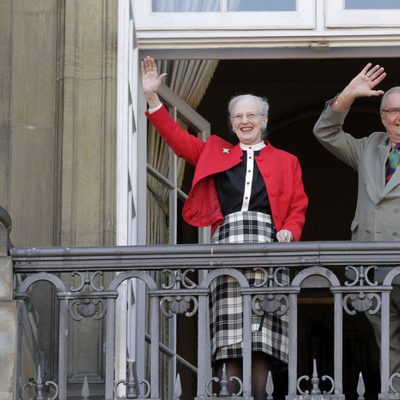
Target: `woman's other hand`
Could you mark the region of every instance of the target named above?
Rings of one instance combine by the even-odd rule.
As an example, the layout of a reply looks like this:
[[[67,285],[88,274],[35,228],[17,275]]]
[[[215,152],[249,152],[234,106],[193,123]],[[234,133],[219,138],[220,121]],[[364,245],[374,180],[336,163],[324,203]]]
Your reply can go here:
[[[293,240],[293,236],[291,232],[288,230],[284,229],[279,231],[278,231],[276,235],[278,242],[290,242]]]

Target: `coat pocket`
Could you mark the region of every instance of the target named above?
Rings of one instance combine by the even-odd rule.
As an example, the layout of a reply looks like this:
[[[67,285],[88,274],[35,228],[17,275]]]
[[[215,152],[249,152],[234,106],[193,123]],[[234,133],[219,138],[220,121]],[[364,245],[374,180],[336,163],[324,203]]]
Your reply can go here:
[[[357,220],[353,220],[350,227],[351,231],[354,232],[357,230],[359,223],[359,221]]]

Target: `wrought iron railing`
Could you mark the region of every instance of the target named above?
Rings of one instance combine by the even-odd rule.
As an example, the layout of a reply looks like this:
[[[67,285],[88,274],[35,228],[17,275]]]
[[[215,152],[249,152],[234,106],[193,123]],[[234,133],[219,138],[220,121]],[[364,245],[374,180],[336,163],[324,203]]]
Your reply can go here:
[[[390,295],[394,278],[400,273],[400,243],[312,242],[285,244],[197,245],[73,248],[15,248],[11,250],[14,274],[23,277],[22,283],[16,283],[15,298],[21,308],[29,295],[29,288],[39,281],[47,281],[55,286],[59,310],[58,380],[45,382],[39,369],[36,377],[19,388],[19,394],[23,399],[23,392],[28,386],[36,391],[38,399],[44,399],[44,387],[48,385],[48,398],[67,400],[67,355],[69,319],[96,318],[105,320],[105,399],[124,398],[141,398],[160,399],[160,353],[169,351],[160,345],[159,335],[160,319],[178,315],[197,318],[197,366],[190,366],[197,374],[196,399],[202,400],[210,398],[251,399],[251,339],[250,324],[252,312],[261,312],[255,307],[256,301],[261,305],[263,313],[278,314],[289,313],[289,351],[287,400],[332,399],[343,399],[345,395],[343,384],[343,322],[345,314],[351,317],[357,313],[368,312],[381,314],[380,374],[379,397],[396,399],[400,397],[396,383],[400,374],[389,375],[389,339]],[[208,299],[210,283],[220,275],[228,275],[236,279],[241,287],[243,303],[243,376],[234,378],[240,382],[240,390],[235,395],[227,391],[228,376],[214,377],[211,366],[208,313]],[[121,283],[129,279],[143,280],[147,288],[149,327],[145,341],[149,345],[147,375],[138,377],[135,360],[127,360],[127,378],[117,381],[114,375],[115,337],[116,300]],[[315,360],[308,377],[298,375],[298,364],[304,354],[304,349],[298,349],[298,305],[301,294],[308,289],[324,289],[333,299],[332,315],[333,325],[332,375],[319,378],[317,367],[319,360]],[[261,285],[251,287],[242,272],[255,267],[266,277]],[[364,398],[365,387],[361,373],[353,390],[359,399]],[[173,392],[173,400],[186,398],[178,375]],[[116,273],[106,288],[99,284],[99,277],[107,271]],[[382,267],[391,267],[381,283],[375,281],[373,272]],[[273,376],[269,376],[266,387],[266,398],[271,399],[275,397]],[[287,285],[279,281],[278,274],[284,267],[290,273],[290,281]],[[80,283],[68,287],[61,277],[67,274],[73,275]],[[85,381],[81,398],[89,398],[90,381]],[[327,381],[327,391],[321,390],[321,381]],[[125,387],[123,397],[117,390]],[[310,380],[310,387],[306,390],[306,380]],[[168,279],[155,279],[162,274]]]

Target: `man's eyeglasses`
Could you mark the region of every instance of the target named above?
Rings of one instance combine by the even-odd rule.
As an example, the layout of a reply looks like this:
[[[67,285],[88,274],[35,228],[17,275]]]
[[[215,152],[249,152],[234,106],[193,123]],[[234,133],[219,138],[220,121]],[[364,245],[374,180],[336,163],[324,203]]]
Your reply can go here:
[[[384,112],[388,114],[389,116],[393,117],[397,116],[396,117],[400,115],[400,108],[391,108],[389,109],[382,109],[381,112]]]
[[[250,121],[254,121],[262,114],[252,113],[245,113],[241,114],[237,114],[233,115],[233,120],[236,121],[240,121],[244,119],[245,118]]]

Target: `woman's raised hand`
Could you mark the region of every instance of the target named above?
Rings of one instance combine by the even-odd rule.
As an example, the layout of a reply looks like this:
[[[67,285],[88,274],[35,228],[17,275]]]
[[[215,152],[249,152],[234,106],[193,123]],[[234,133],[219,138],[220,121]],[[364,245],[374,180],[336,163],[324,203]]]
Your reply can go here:
[[[158,73],[156,64],[154,58],[147,56],[141,63],[142,87],[146,98],[150,106],[151,107],[160,103],[157,94],[158,89],[165,79],[166,73],[159,75]]]

